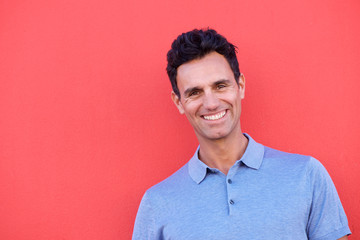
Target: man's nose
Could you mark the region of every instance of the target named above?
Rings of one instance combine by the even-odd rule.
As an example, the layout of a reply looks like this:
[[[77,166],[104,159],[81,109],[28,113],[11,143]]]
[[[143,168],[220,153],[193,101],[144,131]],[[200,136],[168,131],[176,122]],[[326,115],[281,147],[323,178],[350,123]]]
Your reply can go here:
[[[203,106],[208,110],[216,110],[219,106],[220,102],[217,96],[212,92],[208,92],[204,94],[203,102]]]

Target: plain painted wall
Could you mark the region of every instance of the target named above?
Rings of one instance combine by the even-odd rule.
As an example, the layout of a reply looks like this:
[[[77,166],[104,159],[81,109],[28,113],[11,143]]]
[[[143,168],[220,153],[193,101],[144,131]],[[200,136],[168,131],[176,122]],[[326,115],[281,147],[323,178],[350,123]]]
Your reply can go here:
[[[165,70],[167,52],[173,39],[182,32],[201,27],[213,27],[239,47],[240,70],[245,74],[247,85],[241,120],[243,129],[259,142],[281,150],[311,155],[320,160],[330,173],[343,203],[353,233],[352,240],[359,239],[360,207],[360,179],[359,175],[360,135],[359,93],[360,89],[360,4],[359,0],[337,1],[304,0],[286,1],[245,0],[223,1],[160,0],[148,1],[88,0],[0,1],[0,239],[5,240],[100,240],[130,239],[139,202],[145,190],[171,174],[188,161],[197,147],[197,141],[185,117],[180,115],[170,99],[171,88]]]

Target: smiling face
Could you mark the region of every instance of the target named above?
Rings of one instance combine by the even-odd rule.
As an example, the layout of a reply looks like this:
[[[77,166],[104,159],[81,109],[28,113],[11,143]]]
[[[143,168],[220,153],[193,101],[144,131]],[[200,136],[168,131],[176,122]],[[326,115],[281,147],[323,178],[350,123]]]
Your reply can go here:
[[[226,59],[221,55],[216,52],[213,52],[200,59],[193,60],[182,65],[177,70],[177,82],[181,98],[180,98],[172,91],[172,98],[180,113],[185,114],[192,126],[199,141],[204,140],[217,140],[241,133],[240,123],[241,101],[244,97],[245,87],[245,79],[241,74],[238,85],[235,80],[234,75]]]

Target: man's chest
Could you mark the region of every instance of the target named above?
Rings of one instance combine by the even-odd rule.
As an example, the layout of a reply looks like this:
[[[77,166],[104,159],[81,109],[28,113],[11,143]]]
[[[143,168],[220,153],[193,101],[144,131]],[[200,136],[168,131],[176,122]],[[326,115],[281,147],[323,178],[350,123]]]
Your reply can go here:
[[[290,231],[293,240],[295,235],[300,239],[307,239],[306,234],[306,226],[311,204],[307,187],[302,181],[295,181],[294,178],[290,179],[285,178],[274,181],[270,181],[260,178],[255,178],[251,181],[245,181],[240,177],[234,177],[230,182],[227,178],[220,182],[217,178],[209,178],[197,187],[206,189],[192,189],[190,194],[174,196],[174,199],[168,199],[167,206],[168,211],[166,215],[171,212],[172,218],[159,218],[158,224],[160,224],[163,232],[164,239],[263,239],[288,239]]]

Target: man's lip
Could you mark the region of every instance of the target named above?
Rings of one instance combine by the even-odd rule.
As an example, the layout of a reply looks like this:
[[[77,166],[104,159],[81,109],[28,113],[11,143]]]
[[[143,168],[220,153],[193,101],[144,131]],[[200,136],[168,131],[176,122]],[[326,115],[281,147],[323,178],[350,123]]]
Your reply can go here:
[[[202,115],[200,116],[206,120],[208,120],[212,121],[217,120],[223,118],[226,114],[227,110],[224,110],[216,113],[204,115]]]

